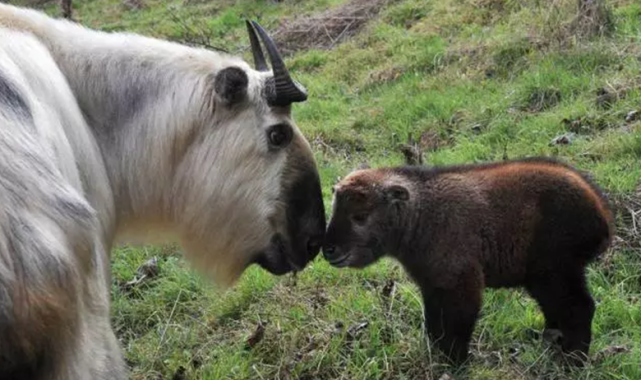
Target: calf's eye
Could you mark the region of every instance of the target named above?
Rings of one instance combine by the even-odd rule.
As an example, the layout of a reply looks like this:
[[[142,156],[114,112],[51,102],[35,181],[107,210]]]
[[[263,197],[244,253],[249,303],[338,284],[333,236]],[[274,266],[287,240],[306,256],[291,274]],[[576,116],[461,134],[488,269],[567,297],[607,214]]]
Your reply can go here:
[[[355,213],[357,214],[353,214],[352,217],[353,221],[357,223],[358,224],[362,224],[366,222],[368,215],[365,213]]]

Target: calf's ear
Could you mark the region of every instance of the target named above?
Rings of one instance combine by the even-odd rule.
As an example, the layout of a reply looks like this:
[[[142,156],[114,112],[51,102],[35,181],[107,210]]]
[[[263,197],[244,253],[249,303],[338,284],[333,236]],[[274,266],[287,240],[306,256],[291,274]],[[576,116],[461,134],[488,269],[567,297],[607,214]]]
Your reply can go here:
[[[241,102],[246,98],[248,85],[248,76],[241,68],[232,66],[222,69],[216,74],[214,82],[214,89],[216,93],[222,100],[226,106],[231,106]]]

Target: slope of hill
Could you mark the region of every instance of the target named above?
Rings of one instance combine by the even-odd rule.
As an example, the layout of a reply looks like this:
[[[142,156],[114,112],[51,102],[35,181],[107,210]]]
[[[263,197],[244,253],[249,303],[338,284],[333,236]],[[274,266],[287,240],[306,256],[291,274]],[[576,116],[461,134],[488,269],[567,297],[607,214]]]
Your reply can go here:
[[[203,46],[220,47],[249,59],[243,17],[257,18],[285,44],[297,38],[287,62],[293,73],[310,91],[310,101],[294,106],[294,116],[315,149],[323,177],[325,198],[329,209],[331,184],[364,161],[373,166],[402,164],[405,158],[401,147],[410,138],[422,151],[427,165],[475,162],[536,155],[554,155],[591,172],[619,205],[619,230],[614,249],[601,261],[590,268],[590,286],[597,300],[592,361],[586,368],[567,373],[555,359],[556,348],[541,340],[543,318],[534,301],[521,291],[486,291],[482,318],[475,331],[472,363],[467,371],[448,368],[423,339],[420,295],[395,263],[388,260],[364,271],[333,270],[320,258],[296,277],[275,278],[254,267],[234,290],[222,293],[188,270],[174,247],[137,249],[126,247],[114,251],[113,317],[135,379],[437,379],[447,372],[457,379],[641,379],[641,242],[638,230],[641,212],[641,3],[633,0],[610,0],[607,8],[578,12],[575,0],[380,0],[363,14],[354,11],[363,0],[213,0],[76,0],[73,17],[85,25],[106,30],[126,30]],[[161,275],[133,287],[121,285],[132,279],[139,264],[156,255]],[[31,4],[57,16],[56,3]],[[318,34],[325,27],[327,38]]]

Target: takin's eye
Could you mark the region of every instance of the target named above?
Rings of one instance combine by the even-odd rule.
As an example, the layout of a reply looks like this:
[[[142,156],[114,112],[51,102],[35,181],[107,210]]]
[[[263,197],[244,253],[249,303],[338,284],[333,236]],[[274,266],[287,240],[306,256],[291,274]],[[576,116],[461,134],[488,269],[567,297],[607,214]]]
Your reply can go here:
[[[289,144],[292,139],[292,130],[290,126],[286,124],[275,124],[268,129],[267,134],[268,139],[269,143],[272,148],[282,148]]]

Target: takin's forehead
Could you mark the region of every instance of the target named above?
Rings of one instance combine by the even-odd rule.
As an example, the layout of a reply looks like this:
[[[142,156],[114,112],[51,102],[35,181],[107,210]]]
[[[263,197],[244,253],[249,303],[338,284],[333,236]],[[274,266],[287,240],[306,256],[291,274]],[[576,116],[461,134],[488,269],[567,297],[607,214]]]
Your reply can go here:
[[[380,168],[376,169],[363,169],[352,172],[333,187],[334,193],[334,202],[338,199],[347,200],[349,204],[356,203],[364,203],[369,204],[379,198],[379,195],[383,194],[385,189],[395,185],[403,186],[411,192],[413,187],[408,179],[396,173],[392,169],[386,168]]]
[[[377,169],[362,169],[354,171],[336,184],[333,189],[336,196],[343,194],[354,193],[360,193],[366,195],[371,195],[377,193],[383,189],[396,185],[405,187],[411,193],[414,187],[409,179],[397,173],[393,169],[387,168],[379,168]]]
[[[289,116],[291,107],[279,107],[273,108],[268,106],[264,91],[268,81],[273,75],[272,71],[260,72],[250,68],[246,62],[242,61],[238,66],[244,69],[248,77],[248,95],[252,103],[257,104],[262,104],[265,109],[277,116]]]
[[[337,195],[340,194],[352,191],[368,192],[372,191],[381,186],[388,180],[389,175],[384,171],[380,169],[363,169],[352,172],[334,186],[334,190]]]

